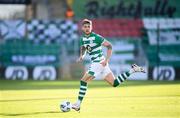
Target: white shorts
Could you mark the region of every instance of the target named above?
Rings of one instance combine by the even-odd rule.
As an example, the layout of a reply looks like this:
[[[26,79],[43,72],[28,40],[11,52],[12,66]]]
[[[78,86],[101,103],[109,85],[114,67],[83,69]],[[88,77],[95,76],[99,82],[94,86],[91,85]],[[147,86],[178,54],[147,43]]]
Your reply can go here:
[[[95,77],[95,78],[99,77],[103,79],[110,73],[112,72],[110,69],[108,64],[104,67],[105,66],[101,66],[103,65],[101,64],[97,62],[98,63],[92,63],[89,68],[88,70],[88,74],[89,74]]]

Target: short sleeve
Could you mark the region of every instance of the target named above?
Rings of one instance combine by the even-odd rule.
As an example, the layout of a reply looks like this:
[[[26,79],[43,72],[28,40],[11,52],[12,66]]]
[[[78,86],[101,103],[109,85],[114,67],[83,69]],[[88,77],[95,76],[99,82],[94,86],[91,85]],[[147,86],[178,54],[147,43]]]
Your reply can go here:
[[[100,35],[97,34],[97,41],[100,45],[101,44],[105,41],[105,38]]]
[[[80,41],[80,46],[83,46],[83,41],[81,36]]]

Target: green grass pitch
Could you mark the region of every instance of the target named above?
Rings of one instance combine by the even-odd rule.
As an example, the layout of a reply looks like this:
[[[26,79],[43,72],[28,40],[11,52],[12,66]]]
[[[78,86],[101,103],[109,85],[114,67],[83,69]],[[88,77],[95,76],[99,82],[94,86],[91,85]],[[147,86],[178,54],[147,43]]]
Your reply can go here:
[[[180,118],[180,81],[126,81],[120,86],[116,88],[109,86],[106,82],[102,81],[94,81],[89,84],[87,93],[83,102],[80,113],[72,110],[66,113],[61,112],[59,108],[59,104],[64,100],[68,100],[72,103],[76,101],[79,89],[79,81],[18,81],[0,80],[0,118],[64,118]]]

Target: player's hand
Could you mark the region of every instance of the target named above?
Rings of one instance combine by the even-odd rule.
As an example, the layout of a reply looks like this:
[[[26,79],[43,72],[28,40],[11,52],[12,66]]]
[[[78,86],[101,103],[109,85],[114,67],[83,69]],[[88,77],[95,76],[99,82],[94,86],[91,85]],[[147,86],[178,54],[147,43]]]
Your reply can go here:
[[[102,64],[103,68],[104,67],[107,65],[108,61],[109,60],[104,59],[106,60],[104,60],[101,62],[99,63]]]
[[[75,61],[78,62],[82,62],[83,61],[83,57],[81,56]]]

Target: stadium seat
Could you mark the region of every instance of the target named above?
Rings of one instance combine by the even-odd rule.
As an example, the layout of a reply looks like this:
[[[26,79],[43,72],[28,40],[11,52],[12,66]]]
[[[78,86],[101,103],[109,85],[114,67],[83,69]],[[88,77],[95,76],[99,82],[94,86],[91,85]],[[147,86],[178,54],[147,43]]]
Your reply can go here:
[[[104,36],[111,37],[137,37],[141,36],[141,30],[143,26],[143,24],[141,20],[139,19],[95,19],[97,20],[93,20],[93,28],[95,32],[99,33]]]

